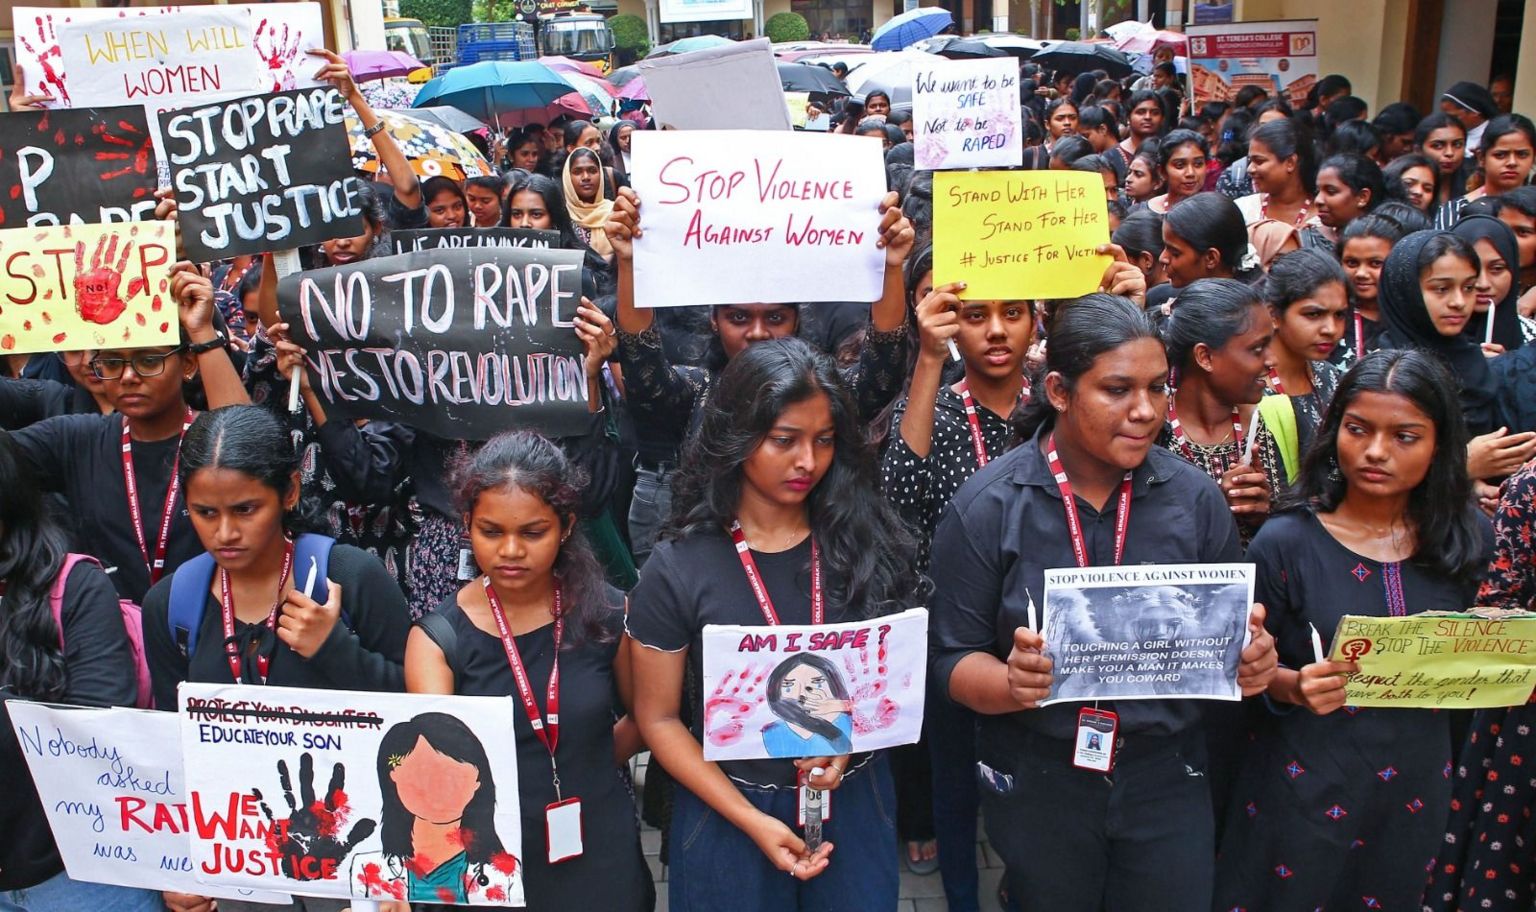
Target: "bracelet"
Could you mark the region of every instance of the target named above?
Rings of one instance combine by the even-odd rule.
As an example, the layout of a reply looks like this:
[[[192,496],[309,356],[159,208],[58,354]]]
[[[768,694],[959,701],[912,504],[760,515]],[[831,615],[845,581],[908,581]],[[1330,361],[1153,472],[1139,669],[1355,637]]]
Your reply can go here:
[[[362,132],[365,137],[370,139],[382,132],[386,127],[386,122],[381,118],[373,125]]]

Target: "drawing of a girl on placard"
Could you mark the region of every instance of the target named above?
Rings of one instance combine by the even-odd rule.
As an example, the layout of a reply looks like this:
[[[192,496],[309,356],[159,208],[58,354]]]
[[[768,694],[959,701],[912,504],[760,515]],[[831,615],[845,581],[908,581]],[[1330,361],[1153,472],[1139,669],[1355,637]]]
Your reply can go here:
[[[836,667],[829,660],[817,655],[800,653],[783,660],[770,674],[767,686],[768,708],[778,718],[763,729],[764,746],[771,758],[790,758],[844,755],[852,752],[852,707],[846,685]]]
[[[382,800],[381,852],[359,854],[352,863],[352,891],[355,896],[415,902],[452,903],[502,903],[521,898],[518,859],[504,848],[495,828],[496,788],[484,747],[470,728],[452,715],[427,712],[389,728],[379,745],[377,767]]]

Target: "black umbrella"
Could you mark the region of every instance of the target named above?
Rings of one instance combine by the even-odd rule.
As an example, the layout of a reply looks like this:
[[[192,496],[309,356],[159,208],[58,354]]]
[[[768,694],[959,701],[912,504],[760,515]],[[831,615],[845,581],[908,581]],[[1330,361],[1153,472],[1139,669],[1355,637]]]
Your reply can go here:
[[[975,39],[952,36],[941,36],[930,41],[924,49],[928,52],[951,59],[992,58],[1009,56],[1005,50],[994,47]]]
[[[852,93],[829,69],[814,65],[777,61],[776,65],[783,90],[787,92],[805,92],[814,94],[848,96]]]
[[[1110,78],[1117,79],[1130,75],[1134,70],[1130,59],[1123,53],[1106,44],[1068,41],[1055,44],[1036,53],[1030,60],[1058,73],[1079,74],[1094,70],[1104,69]]]

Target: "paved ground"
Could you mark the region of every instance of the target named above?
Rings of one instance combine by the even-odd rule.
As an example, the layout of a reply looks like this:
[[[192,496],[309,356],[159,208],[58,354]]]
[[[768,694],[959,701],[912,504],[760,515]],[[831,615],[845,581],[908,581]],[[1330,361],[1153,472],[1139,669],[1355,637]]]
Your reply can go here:
[[[947,907],[938,873],[920,877],[907,870],[903,863],[900,868],[900,900],[895,912],[947,912]],[[982,911],[987,912],[1000,912],[996,899],[996,889],[1002,866],[982,836],[978,827],[978,861]],[[668,906],[667,870],[659,861],[661,832],[644,825],[641,833],[642,847],[656,884],[658,897],[657,912],[667,912]],[[636,783],[643,783],[645,765],[649,755],[641,755]]]

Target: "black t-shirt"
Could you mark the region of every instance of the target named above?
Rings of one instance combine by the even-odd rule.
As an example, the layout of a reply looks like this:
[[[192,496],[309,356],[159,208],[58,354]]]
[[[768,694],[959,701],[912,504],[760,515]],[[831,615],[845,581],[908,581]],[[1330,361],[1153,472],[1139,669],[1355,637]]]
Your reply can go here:
[[[688,700],[692,713],[691,731],[702,742],[704,699],[702,692],[702,632],[705,624],[759,626],[767,625],[731,539],[722,531],[696,534],[657,544],[632,595],[625,626],[630,636],[644,646],[671,652],[688,649]],[[795,547],[779,553],[751,551],[781,624],[810,625],[810,538]],[[744,784],[779,787],[796,785],[796,769],[790,760],[722,761],[719,766],[729,777]],[[826,624],[856,620],[828,604]],[[857,754],[850,763],[849,774],[869,756]],[[823,560],[824,586],[833,587]]]
[[[110,572],[119,596],[141,604],[150,587],[149,570],[132,524],[122,463],[122,415],[62,415],[37,423],[11,435],[23,452],[30,472],[43,490],[62,493],[70,507],[79,549],[99,559]],[[146,546],[153,554],[180,441],[177,435],[161,441],[133,441],[132,458]],[[168,532],[164,579],[186,560],[204,551],[187,514],[183,493],[178,494]]]

